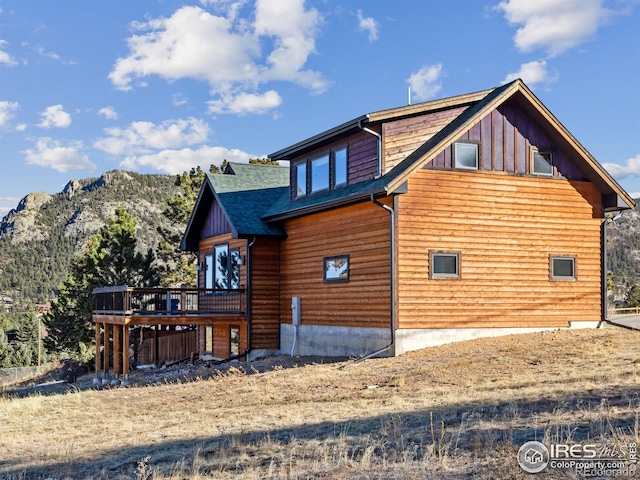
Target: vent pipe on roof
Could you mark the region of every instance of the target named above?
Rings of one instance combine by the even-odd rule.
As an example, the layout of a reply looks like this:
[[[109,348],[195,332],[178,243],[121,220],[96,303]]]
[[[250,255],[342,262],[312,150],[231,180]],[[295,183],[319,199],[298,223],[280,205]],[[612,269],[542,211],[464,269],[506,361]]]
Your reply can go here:
[[[377,132],[368,128],[363,126],[363,122],[361,119],[358,123],[358,126],[361,130],[371,134],[377,137],[377,174],[374,179],[380,178],[382,175],[382,136]]]

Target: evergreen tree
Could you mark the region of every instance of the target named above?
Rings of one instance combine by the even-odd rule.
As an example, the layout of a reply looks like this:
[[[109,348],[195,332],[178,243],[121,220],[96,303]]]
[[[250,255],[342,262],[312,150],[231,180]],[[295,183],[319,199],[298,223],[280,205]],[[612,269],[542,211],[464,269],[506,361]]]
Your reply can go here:
[[[48,334],[43,343],[49,352],[65,353],[82,360],[87,360],[86,353],[92,351],[91,346],[94,341],[95,328],[92,321],[93,297],[93,289],[98,287],[123,285],[134,286],[154,286],[158,283],[153,254],[149,250],[145,256],[136,250],[136,220],[123,208],[116,208],[116,218],[109,219],[109,224],[103,227],[91,239],[84,254],[74,259],[69,276],[59,288],[59,297],[44,318]]]
[[[640,307],[640,285],[636,284],[629,289],[627,293],[626,300],[626,307]]]
[[[191,253],[180,251],[181,233],[159,226],[157,230],[162,237],[157,253],[160,261],[159,267],[162,285],[170,286],[177,285],[196,286],[195,260]],[[167,207],[163,212],[164,216],[171,221],[172,225],[186,225],[196,202],[201,187],[205,178],[205,173],[199,166],[176,176],[175,184],[182,190],[165,200]],[[219,168],[211,164],[210,173],[219,173]]]
[[[279,162],[278,161],[274,161],[271,159],[267,157],[268,158],[257,158],[251,159],[249,160],[249,164],[254,164],[269,165],[278,166]]]

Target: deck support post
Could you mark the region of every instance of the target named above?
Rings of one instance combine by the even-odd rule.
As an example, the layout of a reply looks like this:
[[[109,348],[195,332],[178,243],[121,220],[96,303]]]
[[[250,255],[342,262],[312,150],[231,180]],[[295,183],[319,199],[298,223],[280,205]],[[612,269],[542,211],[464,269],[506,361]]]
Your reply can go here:
[[[123,361],[122,369],[123,367],[122,384],[126,386],[129,382],[129,374],[130,356],[129,337],[129,333],[130,326],[125,324],[122,328],[123,328],[123,347],[122,351]]]
[[[113,369],[114,377],[112,383],[117,383],[121,373],[121,362],[120,339],[120,325],[113,325]]]
[[[108,383],[109,379],[110,355],[110,324],[103,323],[104,333],[104,338],[103,361],[102,365],[103,367],[103,377],[102,382],[103,384]]]
[[[101,358],[102,352],[101,353],[102,346],[102,342],[101,323],[95,323],[95,336],[96,344],[95,367],[95,374],[94,383],[98,385],[101,381],[102,357]]]

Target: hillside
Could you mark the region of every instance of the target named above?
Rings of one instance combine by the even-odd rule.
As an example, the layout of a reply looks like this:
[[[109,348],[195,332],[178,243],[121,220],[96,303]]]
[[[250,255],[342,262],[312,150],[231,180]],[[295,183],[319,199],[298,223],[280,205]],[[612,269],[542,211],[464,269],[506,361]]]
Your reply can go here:
[[[0,439],[0,477],[7,480],[50,478],[89,479],[294,479],[530,479],[519,467],[516,455],[521,444],[536,439],[547,443],[594,444],[628,452],[629,441],[639,442],[638,332],[624,329],[606,328],[525,334],[468,341],[413,352],[394,358],[368,360],[361,362],[321,363],[319,359],[280,357],[249,363],[234,363],[221,370],[203,365],[191,372],[200,380],[181,383],[175,378],[151,386],[92,390],[50,396],[38,395],[25,398],[0,397],[0,419],[3,435]],[[585,478],[564,470],[552,471],[548,468],[539,478]]]
[[[156,247],[160,239],[156,230],[159,224],[172,229],[182,230],[184,225],[171,226],[161,213],[165,206],[164,200],[176,192],[175,177],[166,175],[146,175],[115,170],[104,174],[98,178],[70,181],[61,193],[52,195],[42,192],[31,193],[21,200],[17,207],[9,212],[0,223],[0,296],[6,303],[12,299],[17,302],[46,302],[55,297],[57,286],[66,278],[71,259],[80,252],[90,236],[107,223],[108,218],[113,217],[116,207],[123,206],[138,220],[138,246],[143,250]]]

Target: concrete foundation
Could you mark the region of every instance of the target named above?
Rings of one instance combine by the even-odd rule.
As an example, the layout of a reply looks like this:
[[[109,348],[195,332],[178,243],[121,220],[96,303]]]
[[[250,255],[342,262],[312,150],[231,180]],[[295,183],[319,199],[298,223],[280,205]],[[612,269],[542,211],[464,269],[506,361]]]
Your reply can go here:
[[[370,328],[338,327],[307,325],[302,325],[295,327],[290,324],[281,324],[280,329],[280,337],[281,353],[290,355],[293,351],[294,356],[318,355],[323,356],[359,356],[371,353],[385,347],[391,342],[390,329]],[[293,344],[296,327],[297,331],[295,346]]]
[[[396,331],[395,352],[395,356],[409,351],[461,341],[471,340],[481,338],[538,332],[562,329],[557,327],[547,327],[545,328],[476,328],[454,329],[401,329]],[[599,322],[586,321],[584,322],[570,322],[569,328],[573,329],[580,328],[598,328]]]

